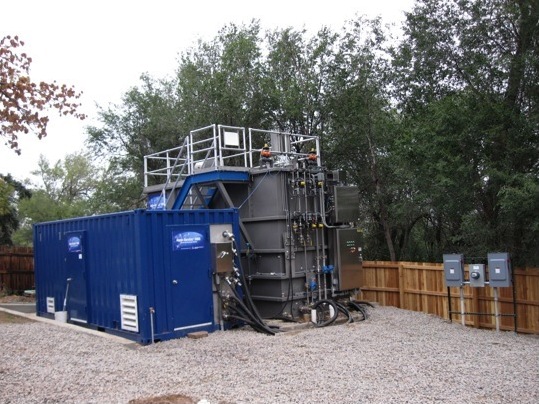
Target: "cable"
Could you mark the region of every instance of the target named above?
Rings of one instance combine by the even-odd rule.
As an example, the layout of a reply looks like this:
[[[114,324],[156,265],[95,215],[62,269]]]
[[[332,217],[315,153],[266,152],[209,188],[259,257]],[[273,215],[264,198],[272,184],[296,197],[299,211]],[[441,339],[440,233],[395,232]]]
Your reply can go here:
[[[336,302],[336,304],[340,312],[347,316],[347,323],[352,323],[354,320],[352,315],[345,305],[339,302]]]
[[[348,301],[347,304],[352,308],[357,311],[361,313],[362,317],[362,318],[357,321],[363,321],[367,319],[367,313],[365,308],[364,308],[359,304],[354,301]]]
[[[335,302],[330,300],[320,300],[314,304],[313,309],[316,310],[317,318],[316,327],[324,327],[329,325],[333,323],[337,319],[339,312],[339,310]],[[328,320],[322,321],[319,320],[320,317],[323,317],[318,315],[323,313],[324,308],[320,306],[325,306],[329,312],[329,307],[332,307],[334,312],[332,316]]]
[[[365,301],[355,300],[353,300],[355,303],[363,305],[366,305],[372,308],[376,307],[375,306],[369,302]]]

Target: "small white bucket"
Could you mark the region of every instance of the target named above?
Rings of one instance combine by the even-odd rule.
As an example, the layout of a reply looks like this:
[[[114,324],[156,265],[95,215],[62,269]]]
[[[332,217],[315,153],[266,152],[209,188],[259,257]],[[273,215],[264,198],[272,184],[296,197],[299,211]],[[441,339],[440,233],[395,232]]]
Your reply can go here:
[[[67,311],[56,311],[55,314],[55,320],[61,322],[66,323],[67,321]]]

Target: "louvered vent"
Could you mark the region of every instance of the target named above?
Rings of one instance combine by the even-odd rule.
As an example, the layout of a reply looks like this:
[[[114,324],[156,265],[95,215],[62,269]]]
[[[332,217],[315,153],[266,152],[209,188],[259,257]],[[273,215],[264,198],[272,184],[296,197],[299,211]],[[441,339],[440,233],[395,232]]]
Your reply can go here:
[[[137,296],[133,295],[124,295],[120,295],[121,315],[121,328],[128,331],[139,332],[138,321]]]

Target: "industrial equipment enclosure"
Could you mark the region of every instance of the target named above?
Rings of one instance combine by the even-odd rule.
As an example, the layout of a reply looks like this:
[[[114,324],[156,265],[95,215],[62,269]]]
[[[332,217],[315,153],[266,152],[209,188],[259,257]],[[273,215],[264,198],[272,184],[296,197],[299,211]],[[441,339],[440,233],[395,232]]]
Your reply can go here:
[[[52,318],[59,313],[67,314],[67,321],[123,336],[141,343],[181,337],[192,331],[214,331],[219,325],[216,309],[217,303],[212,281],[214,271],[211,253],[210,233],[212,226],[228,229],[239,237],[238,209],[200,209],[187,211],[139,210],[36,224],[34,230],[36,297],[36,311],[39,316]]]

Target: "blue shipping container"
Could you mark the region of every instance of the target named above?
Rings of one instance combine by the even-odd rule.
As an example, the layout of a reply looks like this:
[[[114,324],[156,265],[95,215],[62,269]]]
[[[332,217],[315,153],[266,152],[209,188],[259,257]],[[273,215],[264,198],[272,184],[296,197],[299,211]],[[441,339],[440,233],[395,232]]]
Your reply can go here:
[[[213,227],[229,227],[239,240],[239,222],[237,209],[218,210],[153,211],[140,210],[43,223],[34,226],[34,254],[35,258],[36,310],[39,316],[54,317],[57,312],[67,312],[68,321],[124,336],[141,343],[180,337],[194,331],[215,331],[220,321],[216,314],[217,299],[213,291],[210,232]]]

